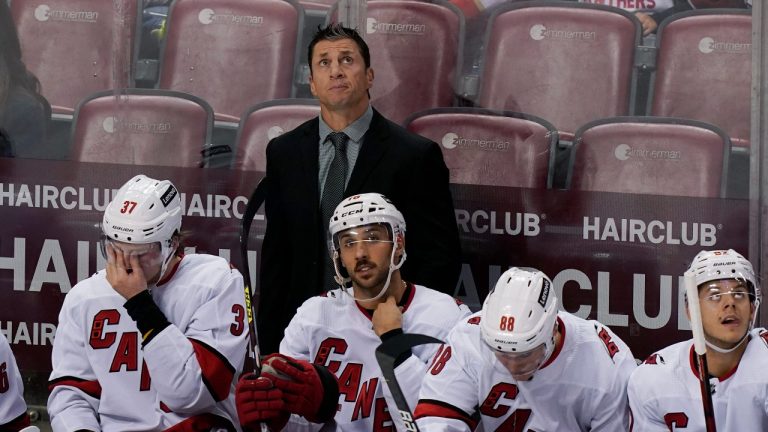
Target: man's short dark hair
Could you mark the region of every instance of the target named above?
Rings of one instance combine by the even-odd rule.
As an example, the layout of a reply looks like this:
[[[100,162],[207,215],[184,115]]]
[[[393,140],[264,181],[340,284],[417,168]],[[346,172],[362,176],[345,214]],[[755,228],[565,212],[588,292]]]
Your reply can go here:
[[[318,26],[318,30],[309,45],[308,50],[308,62],[310,69],[310,75],[312,72],[312,60],[314,47],[319,42],[324,40],[333,41],[344,39],[351,39],[357,44],[365,63],[366,69],[370,67],[370,54],[368,46],[357,30],[346,27],[339,23],[332,23],[325,27]]]

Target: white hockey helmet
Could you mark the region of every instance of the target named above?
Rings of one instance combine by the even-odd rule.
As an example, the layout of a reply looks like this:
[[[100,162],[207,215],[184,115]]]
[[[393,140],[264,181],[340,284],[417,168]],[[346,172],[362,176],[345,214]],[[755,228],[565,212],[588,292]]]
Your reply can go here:
[[[553,331],[557,316],[558,300],[551,281],[544,273],[535,269],[513,267],[502,274],[493,289],[486,298],[483,304],[480,323],[482,337],[486,344],[494,350],[503,353],[520,353],[530,351],[542,345],[545,345],[545,359],[549,357],[554,348]]]
[[[751,296],[751,301],[754,306],[754,310],[750,326],[740,342],[731,348],[727,349],[715,345],[708,340],[706,342],[707,346],[721,353],[727,353],[736,349],[741,343],[745,341],[755,324],[761,300],[761,289],[756,277],[751,263],[740,254],[732,249],[724,250],[700,251],[693,259],[688,271],[693,273],[697,287],[711,281],[727,279],[734,279],[745,283]]]
[[[695,282],[698,287],[707,282],[724,279],[735,279],[746,283],[750,293],[754,295],[755,301],[759,303],[761,296],[761,290],[756,278],[753,268],[750,262],[741,255],[732,249],[724,250],[701,251],[694,257],[688,271],[693,273],[695,278]]]
[[[406,228],[404,217],[388,198],[378,193],[364,193],[346,198],[337,206],[329,222],[328,241],[328,246],[336,273],[336,281],[343,289],[347,287],[350,280],[349,274],[344,267],[340,257],[340,251],[339,234],[352,228],[374,224],[384,225],[389,232],[390,240],[394,243],[398,237],[404,235]],[[389,275],[381,293],[376,297],[369,299],[357,299],[363,301],[372,301],[380,297],[386,291],[393,271],[399,269],[405,261],[406,255],[404,250],[399,262],[395,263],[395,257],[396,247],[393,247],[390,259]]]
[[[161,275],[174,251],[172,247],[172,237],[180,231],[182,215],[180,195],[174,185],[169,180],[156,180],[143,175],[137,175],[123,185],[107,206],[103,216],[102,229],[105,238],[110,240],[135,244],[148,244],[157,242],[160,244],[163,263],[161,270]]]

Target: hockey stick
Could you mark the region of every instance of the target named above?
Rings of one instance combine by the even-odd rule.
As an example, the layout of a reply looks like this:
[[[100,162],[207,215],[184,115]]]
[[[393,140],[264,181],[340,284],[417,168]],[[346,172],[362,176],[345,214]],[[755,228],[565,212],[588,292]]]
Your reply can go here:
[[[395,364],[396,360],[401,354],[410,350],[415,346],[430,343],[444,343],[443,341],[427,335],[410,333],[403,333],[384,342],[377,347],[375,355],[383,376],[395,401],[396,405],[407,431],[411,431],[418,432],[419,430],[409,406],[395,375]]]
[[[696,354],[702,400],[706,429],[707,432],[716,432],[716,428],[710,383],[708,377],[708,369],[706,359],[706,343],[701,318],[700,305],[697,286],[695,282],[695,278],[693,272],[686,272],[684,275],[684,281],[687,298],[694,344],[694,350]]]
[[[247,311],[249,330],[249,337],[248,356],[251,360],[252,371],[251,375],[255,378],[260,375],[261,367],[260,353],[258,339],[258,333],[254,317],[253,307],[251,300],[251,278],[248,260],[248,248],[249,236],[251,225],[255,216],[265,199],[266,195],[266,177],[264,177],[255,188],[250,197],[243,215],[240,237],[240,250],[243,266],[244,288],[245,304]],[[260,423],[259,428],[261,432],[269,432],[268,426],[264,423]]]

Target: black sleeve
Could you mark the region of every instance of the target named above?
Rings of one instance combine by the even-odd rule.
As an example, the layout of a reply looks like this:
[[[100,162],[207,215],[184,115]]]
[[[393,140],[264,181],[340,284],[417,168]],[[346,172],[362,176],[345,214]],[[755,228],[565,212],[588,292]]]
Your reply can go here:
[[[452,196],[449,185],[449,171],[444,161],[440,149],[436,143],[430,142],[428,147],[415,162],[407,187],[405,204],[395,203],[403,213],[406,220],[406,246],[407,258],[402,271],[405,279],[453,296],[460,271],[461,261],[461,249]]]
[[[318,410],[316,417],[308,420],[317,423],[324,423],[333,419],[337,412],[339,395],[340,395],[337,378],[324,366],[317,365],[313,365],[315,368],[320,378],[323,388],[323,399]]]

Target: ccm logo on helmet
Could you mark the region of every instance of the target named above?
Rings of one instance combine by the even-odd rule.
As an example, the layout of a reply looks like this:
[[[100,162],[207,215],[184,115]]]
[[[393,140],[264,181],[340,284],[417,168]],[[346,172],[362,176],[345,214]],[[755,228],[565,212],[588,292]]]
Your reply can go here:
[[[542,289],[539,296],[538,301],[542,308],[544,308],[550,292],[550,286],[549,282],[545,279],[543,282]]]
[[[169,186],[168,188],[163,194],[160,199],[164,206],[167,207],[169,204],[177,194],[176,190],[173,186]]]
[[[359,213],[361,213],[364,211],[361,209],[355,209],[357,210],[353,210],[343,213],[342,213],[340,217],[343,218],[347,216]]]

